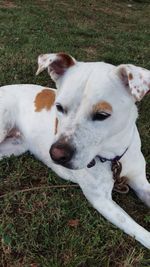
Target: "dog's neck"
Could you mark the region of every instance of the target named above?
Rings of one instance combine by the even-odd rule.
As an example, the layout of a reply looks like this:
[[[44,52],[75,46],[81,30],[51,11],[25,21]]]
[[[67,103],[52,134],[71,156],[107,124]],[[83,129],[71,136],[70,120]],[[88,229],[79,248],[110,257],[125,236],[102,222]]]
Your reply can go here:
[[[106,158],[114,158],[123,154],[130,146],[134,138],[134,137],[136,130],[136,124],[135,124],[137,116],[137,112],[136,112],[130,117],[129,121],[124,129],[123,129],[118,133],[109,138],[103,145],[101,151],[99,151],[98,155],[99,155]]]

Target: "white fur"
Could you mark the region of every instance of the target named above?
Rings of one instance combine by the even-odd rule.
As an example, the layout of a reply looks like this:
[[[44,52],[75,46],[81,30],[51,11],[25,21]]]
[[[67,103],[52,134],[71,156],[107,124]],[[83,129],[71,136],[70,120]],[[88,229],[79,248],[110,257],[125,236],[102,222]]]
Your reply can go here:
[[[122,175],[127,175],[129,185],[134,189],[139,197],[150,207],[150,185],[146,179],[145,170],[145,161],[141,151],[141,144],[139,135],[135,123],[137,116],[137,110],[134,97],[129,91],[130,83],[125,84],[128,80],[128,74],[126,65],[122,65],[118,67],[101,62],[95,63],[86,63],[76,62],[73,58],[75,65],[67,68],[62,75],[55,73],[55,69],[52,69],[50,65],[58,56],[54,54],[47,54],[40,57],[40,65],[41,71],[48,67],[50,74],[55,81],[58,89],[57,93],[56,102],[58,102],[67,109],[66,115],[56,111],[55,105],[49,110],[43,109],[39,112],[35,112],[35,96],[45,88],[37,85],[10,85],[1,87],[0,92],[0,157],[21,154],[28,150],[49,167],[53,169],[59,176],[65,179],[79,184],[83,192],[92,205],[106,218],[125,232],[143,244],[145,247],[150,248],[150,233],[138,224],[123,210],[112,200],[112,191],[114,183],[110,162],[102,163],[96,158],[96,165],[88,170],[87,165],[97,154],[107,158],[112,158],[123,153],[128,146],[128,150],[120,160],[123,166]],[[50,157],[49,150],[52,144],[59,139],[62,135],[75,146],[76,150],[75,155],[71,161],[72,165],[72,169],[68,169],[54,163]],[[110,117],[103,121],[92,121],[92,106],[101,101],[106,101],[112,105],[112,113]],[[21,136],[6,138],[10,130],[15,127],[21,132]],[[55,122],[56,116],[58,119],[58,131],[55,136]],[[123,77],[119,76],[123,67]],[[132,66],[137,76],[136,67]],[[149,90],[144,87],[145,93]],[[141,72],[146,72],[140,68]]]

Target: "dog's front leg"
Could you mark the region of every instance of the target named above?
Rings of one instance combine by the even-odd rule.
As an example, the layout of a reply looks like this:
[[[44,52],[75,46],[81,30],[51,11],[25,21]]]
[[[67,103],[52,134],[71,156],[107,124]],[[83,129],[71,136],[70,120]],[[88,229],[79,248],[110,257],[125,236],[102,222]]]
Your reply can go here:
[[[150,233],[138,224],[121,208],[112,200],[109,200],[105,198],[100,198],[102,197],[98,198],[92,203],[95,208],[106,218],[121,229],[126,233],[133,237],[142,244],[146,247],[150,249]]]
[[[111,194],[113,186],[113,182],[112,175],[111,173],[109,164],[106,163],[102,164],[104,165],[100,164],[101,165],[99,169],[96,165],[93,169],[93,172],[95,168],[95,171],[92,176],[92,171],[91,169],[84,174],[84,177],[80,178],[78,181],[84,193],[87,198],[96,209],[107,219],[126,233],[133,237],[141,243],[146,247],[150,249],[150,233],[145,229],[137,223],[119,206],[112,200]]]

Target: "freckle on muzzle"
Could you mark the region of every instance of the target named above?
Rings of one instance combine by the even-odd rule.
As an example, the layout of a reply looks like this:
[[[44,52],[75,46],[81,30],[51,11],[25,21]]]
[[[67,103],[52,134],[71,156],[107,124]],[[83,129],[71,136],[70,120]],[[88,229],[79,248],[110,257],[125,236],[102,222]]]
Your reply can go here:
[[[60,139],[52,145],[49,152],[52,159],[55,163],[63,166],[67,168],[71,168],[71,164],[70,162],[73,157],[73,156],[75,152],[75,148],[70,144],[66,142],[64,138]]]

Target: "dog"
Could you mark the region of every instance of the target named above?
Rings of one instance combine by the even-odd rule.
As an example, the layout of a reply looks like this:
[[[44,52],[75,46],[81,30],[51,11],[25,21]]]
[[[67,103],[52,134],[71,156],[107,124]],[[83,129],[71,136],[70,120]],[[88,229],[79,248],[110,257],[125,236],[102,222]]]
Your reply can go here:
[[[36,75],[47,69],[50,76],[56,84],[57,90],[37,85],[14,85],[2,86],[0,89],[0,158],[7,157],[13,154],[17,156],[27,151],[29,151],[42,162],[56,172],[60,177],[78,184],[86,197],[93,206],[99,212],[112,223],[134,238],[146,247],[150,249],[150,233],[145,229],[134,221],[123,209],[112,200],[112,191],[114,184],[113,174],[111,166],[113,162],[120,162],[122,166],[121,176],[127,176],[127,183],[135,191],[139,198],[143,201],[150,207],[150,183],[146,180],[145,161],[141,151],[141,143],[138,131],[135,123],[138,116],[137,108],[135,102],[141,100],[150,90],[150,71],[143,68],[128,64],[116,66],[102,62],[79,62],[70,55],[63,53],[57,53],[55,54],[43,54],[38,57],[38,69]]]

